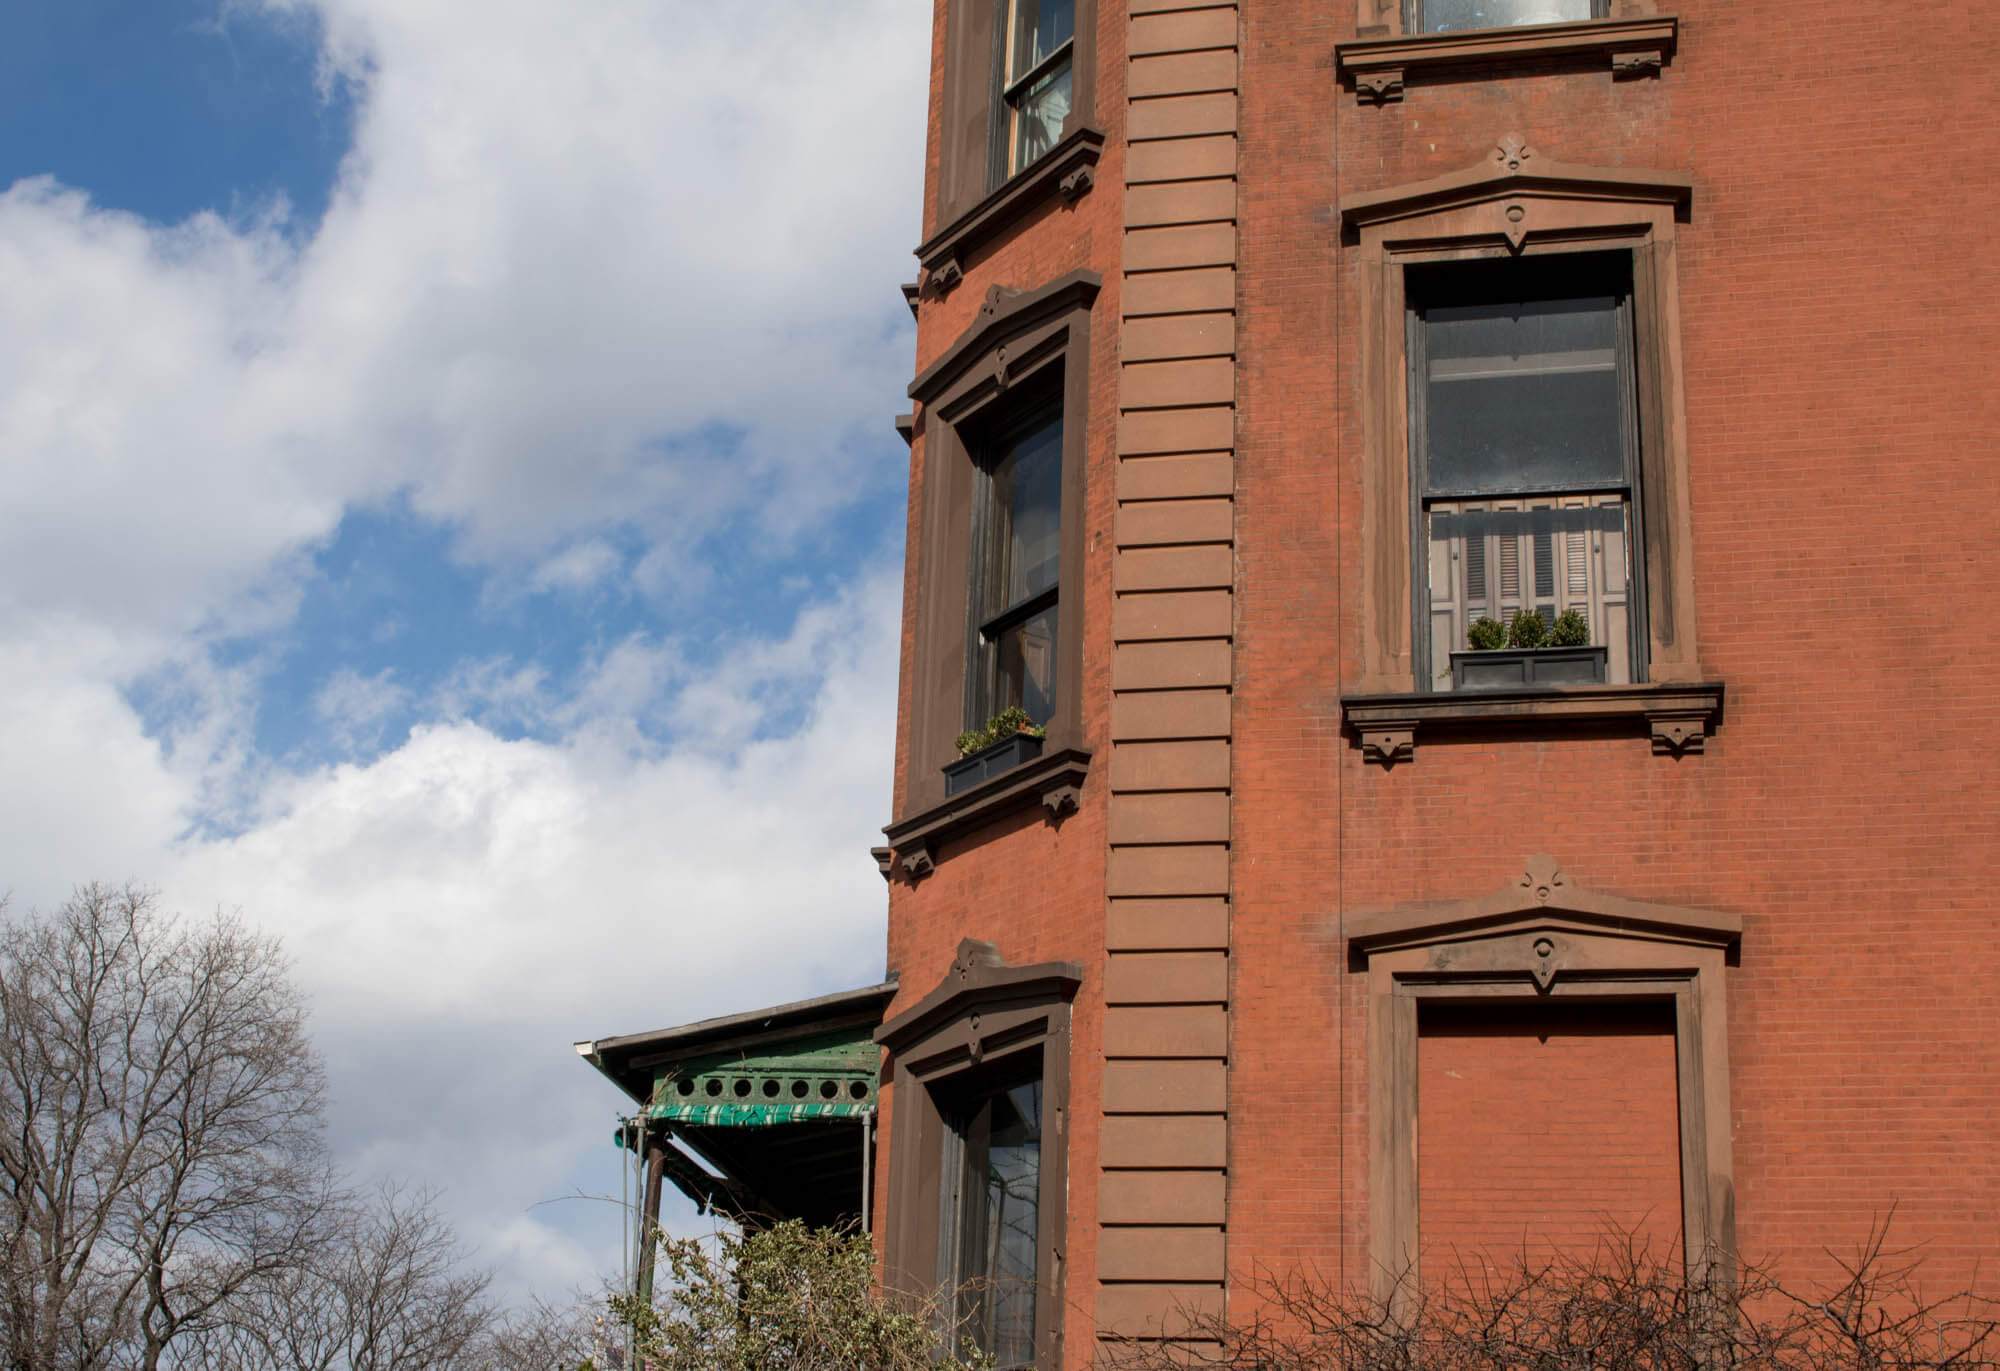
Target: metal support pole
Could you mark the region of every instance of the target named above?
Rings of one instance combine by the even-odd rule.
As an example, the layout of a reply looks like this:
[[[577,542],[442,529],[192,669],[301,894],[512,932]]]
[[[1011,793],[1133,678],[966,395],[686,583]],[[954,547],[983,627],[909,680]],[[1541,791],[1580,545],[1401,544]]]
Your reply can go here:
[[[646,1146],[646,1171],[641,1212],[639,1218],[638,1286],[637,1293],[641,1302],[650,1304],[653,1292],[659,1214],[665,1166],[666,1134],[646,1119],[644,1132],[640,1135]]]
[[[872,1169],[874,1124],[876,1112],[875,1107],[870,1106],[861,1117],[862,1131],[861,1226],[863,1234],[872,1233]]]

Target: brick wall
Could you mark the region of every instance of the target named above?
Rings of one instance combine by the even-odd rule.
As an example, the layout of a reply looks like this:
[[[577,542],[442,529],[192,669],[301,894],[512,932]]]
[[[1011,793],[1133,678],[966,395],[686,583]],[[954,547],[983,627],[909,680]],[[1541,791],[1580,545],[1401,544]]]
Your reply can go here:
[[[2000,848],[1989,720],[2000,706],[2000,623],[1975,590],[2000,582],[2000,462],[1995,462],[2000,108],[1988,94],[2000,27],[1987,5],[1815,7],[1688,0],[1673,57],[1658,75],[1616,80],[1604,63],[1410,80],[1399,102],[1366,106],[1337,84],[1330,53],[1357,32],[1353,4],[1274,0],[1236,7],[1107,3],[1099,8],[1098,118],[1110,131],[1095,190],[1000,239],[919,322],[918,368],[959,336],[990,283],[1029,287],[1083,265],[1106,277],[1094,314],[1084,718],[1097,757],[1081,811],[1057,829],[1024,817],[948,850],[934,877],[892,887],[889,962],[904,976],[900,1010],[936,983],[961,936],[995,939],[1010,962],[1073,958],[1088,968],[1075,1027],[1068,1364],[1086,1364],[1103,1237],[1143,1256],[1225,1270],[1232,1309],[1254,1304],[1254,1273],[1304,1263],[1351,1283],[1367,1281],[1366,997],[1342,942],[1350,913],[1489,892],[1543,851],[1591,889],[1742,915],[1742,955],[1727,981],[1737,1235],[1745,1253],[1810,1277],[1894,1207],[1898,1240],[1922,1246],[1938,1289],[1964,1281],[2000,1231]],[[1407,554],[1361,544],[1359,282],[1332,209],[1340,197],[1466,168],[1510,133],[1562,162],[1688,171],[1694,201],[1675,234],[1700,675],[1726,685],[1726,714],[1701,754],[1654,755],[1642,729],[1560,727],[1431,737],[1394,769],[1364,762],[1340,715],[1364,659],[1359,598],[1366,558]],[[1658,1142],[1657,1062],[1589,1040],[1563,1063],[1618,1120]],[[1515,1140],[1510,1167],[1531,1165],[1535,1090],[1502,1091],[1437,1141]],[[1204,1102],[1187,1118],[1113,1106],[1105,1055],[1187,1078],[1157,1098]],[[1660,1209],[1659,1156],[1635,1153],[1604,1193],[1632,1213]],[[1185,7],[1215,32],[1159,51],[1127,47]],[[1134,609],[1170,595],[1203,598],[1157,640]],[[1458,1167],[1433,1147],[1424,1185],[1443,1197]],[[1123,125],[1147,101],[1190,122]],[[1106,1038],[1106,993],[1137,1035]],[[1147,676],[1169,657],[1200,680]],[[1464,1223],[1496,1207],[1463,1191]],[[1179,693],[1224,693],[1228,712]],[[925,454],[912,451],[914,512]],[[1147,259],[1154,243],[1197,257]],[[1161,696],[1135,714],[1128,689]]]

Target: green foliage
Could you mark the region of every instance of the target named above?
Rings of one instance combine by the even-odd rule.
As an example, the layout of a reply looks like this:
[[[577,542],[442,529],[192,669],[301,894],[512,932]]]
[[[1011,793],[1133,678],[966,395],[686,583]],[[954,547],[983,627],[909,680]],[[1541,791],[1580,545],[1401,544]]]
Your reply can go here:
[[[1507,629],[1495,619],[1482,615],[1470,625],[1467,635],[1469,646],[1476,651],[1491,651],[1505,647],[1507,639]]]
[[[1576,608],[1566,610],[1556,618],[1551,630],[1550,644],[1557,647],[1576,647],[1590,645],[1590,629],[1585,616]]]
[[[1021,733],[1038,738],[1047,736],[1045,727],[1035,723],[1023,708],[1012,706],[991,717],[983,728],[967,730],[956,737],[955,744],[961,757],[968,756]]]
[[[1549,626],[1537,611],[1529,609],[1518,610],[1511,618],[1507,630],[1509,647],[1528,649],[1540,648],[1548,644]]]
[[[876,1287],[873,1246],[864,1233],[811,1230],[795,1220],[765,1231],[713,1239],[662,1239],[659,1250],[669,1277],[659,1303],[649,1306],[632,1297],[613,1297],[612,1313],[635,1332],[640,1368],[657,1371],[991,1371],[991,1360],[967,1347],[956,1359],[945,1355],[928,1309],[918,1302],[897,1299]]]

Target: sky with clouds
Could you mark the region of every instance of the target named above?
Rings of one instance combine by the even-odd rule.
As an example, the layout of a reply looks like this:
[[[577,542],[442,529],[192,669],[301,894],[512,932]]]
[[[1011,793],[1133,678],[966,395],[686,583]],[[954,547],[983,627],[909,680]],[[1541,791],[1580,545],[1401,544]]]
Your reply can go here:
[[[286,940],[330,1066],[334,1142],[352,1172],[428,1183],[508,1292],[563,1293],[618,1262],[616,1209],[562,1196],[618,1190],[610,1133],[622,1097],[577,1059],[570,1043],[867,983],[882,974],[884,888],[865,852],[888,813],[907,450],[889,425],[912,367],[913,328],[899,292],[918,235],[929,12],[908,0],[588,0],[42,0],[0,8],[0,775],[0,883],[18,911],[57,904],[77,882],[138,880],[190,915],[231,909]]]

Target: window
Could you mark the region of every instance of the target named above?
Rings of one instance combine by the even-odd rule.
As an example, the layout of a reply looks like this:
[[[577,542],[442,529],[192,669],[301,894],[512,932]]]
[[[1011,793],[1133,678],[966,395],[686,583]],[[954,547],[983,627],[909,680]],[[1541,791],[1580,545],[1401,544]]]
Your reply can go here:
[[[1632,555],[1639,491],[1628,253],[1595,253],[1409,268],[1407,284],[1414,505],[1417,520],[1414,577],[1422,603],[1417,644],[1421,671],[1436,690],[1466,685],[1468,630],[1481,617],[1505,624],[1523,610],[1551,625],[1566,611],[1582,615],[1592,646],[1565,680],[1624,684],[1643,676],[1643,642],[1634,633],[1643,558]]]
[[[1365,974],[1368,1002],[1369,1215],[1371,1280],[1378,1299],[1401,1299],[1427,1234],[1421,1221],[1422,1110],[1451,1100],[1419,1100],[1426,1032],[1470,1022],[1491,1034],[1511,1014],[1537,1032],[1551,1028],[1550,1009],[1609,1028],[1671,1026],[1672,1050],[1649,1055],[1661,1086],[1672,1073],[1672,1101],[1656,1100],[1650,1117],[1662,1127],[1678,1126],[1678,1143],[1657,1136],[1645,1151],[1662,1160],[1677,1150],[1680,1232],[1689,1266],[1732,1262],[1735,1249],[1725,967],[1738,963],[1742,920],[1726,912],[1655,904],[1583,888],[1543,854],[1497,890],[1457,901],[1425,901],[1347,918],[1349,968]],[[1672,1229],[1672,1213],[1656,1215],[1663,1228]]]
[[[1040,158],[1060,140],[1072,105],[1075,34],[1075,0],[1004,0],[1007,15],[1002,59],[997,74],[1000,95],[994,106],[1001,116],[995,120],[997,145],[993,159],[992,184],[996,186]]]
[[[1015,1067],[1010,1081],[989,1082],[960,1101],[949,1119],[941,1174],[947,1178],[942,1223],[951,1240],[940,1244],[939,1288],[958,1292],[959,1332],[1003,1367],[1032,1365],[1035,1354],[1035,1309],[1038,1280],[1043,1089],[1038,1057],[1031,1065]]]
[[[885,1278],[892,1287],[924,1295],[941,1290],[954,1295],[957,1326],[948,1332],[969,1337],[1003,1368],[1061,1366],[1066,1177],[1066,1114],[1070,1004],[1081,978],[1081,966],[1064,962],[1009,967],[992,944],[967,939],[937,989],[878,1029],[875,1039],[890,1051],[891,1124]]]
[[[990,445],[991,456],[980,474],[970,537],[981,553],[973,563],[970,599],[977,620],[968,636],[971,645],[965,727],[978,727],[998,711],[1018,705],[1040,724],[1053,714],[1058,686],[1057,668],[1063,427],[1058,375],[1045,400],[1034,402],[1026,415],[1001,431]]]
[[[1104,134],[1093,125],[1096,0],[945,0],[937,124],[935,202],[927,219],[929,238],[917,249],[925,291],[937,295],[952,289],[980,245],[1005,232],[1051,198],[1073,201],[1090,190]]]
[[[1442,728],[1556,732],[1643,722],[1657,754],[1697,753],[1721,718],[1723,685],[1705,674],[1696,637],[1690,475],[1679,334],[1677,226],[1691,214],[1692,178],[1682,171],[1565,163],[1509,133],[1478,162],[1441,176],[1343,195],[1338,209],[1360,308],[1360,546],[1371,553],[1348,565],[1360,614],[1359,669],[1345,678],[1341,709],[1367,760],[1391,767],[1414,758],[1419,734]],[[1579,603],[1608,659],[1618,648],[1620,612],[1629,625],[1628,682],[1509,692],[1436,689],[1458,631],[1455,620],[1433,649],[1432,586],[1439,590],[1439,618],[1482,591],[1493,605],[1512,561],[1515,591],[1535,609],[1537,532],[1546,533],[1545,604]],[[1513,424],[1511,467],[1480,457],[1478,423]],[[1442,456],[1431,482],[1433,390]],[[1426,350],[1435,345],[1441,367],[1435,388]],[[1433,520],[1442,567],[1431,575]],[[1571,557],[1571,534],[1583,535],[1582,556]],[[1612,369],[1603,370],[1608,319]]]
[[[1089,353],[1089,315],[1102,282],[1091,272],[1075,272],[1026,292],[993,287],[972,326],[909,387],[917,410],[912,476],[919,520],[911,551],[915,583],[914,626],[906,685],[908,737],[890,842],[908,861],[937,846],[944,834],[980,827],[1009,805],[1046,804],[1052,819],[1067,813],[1088,762],[1079,703],[1083,626],[1079,579],[1083,565]],[[1040,757],[948,794],[944,768],[959,761],[957,735],[1016,704],[1047,729]]]
[[[1448,32],[1582,21],[1608,15],[1608,0],[1408,0],[1408,31],[1412,33]]]

